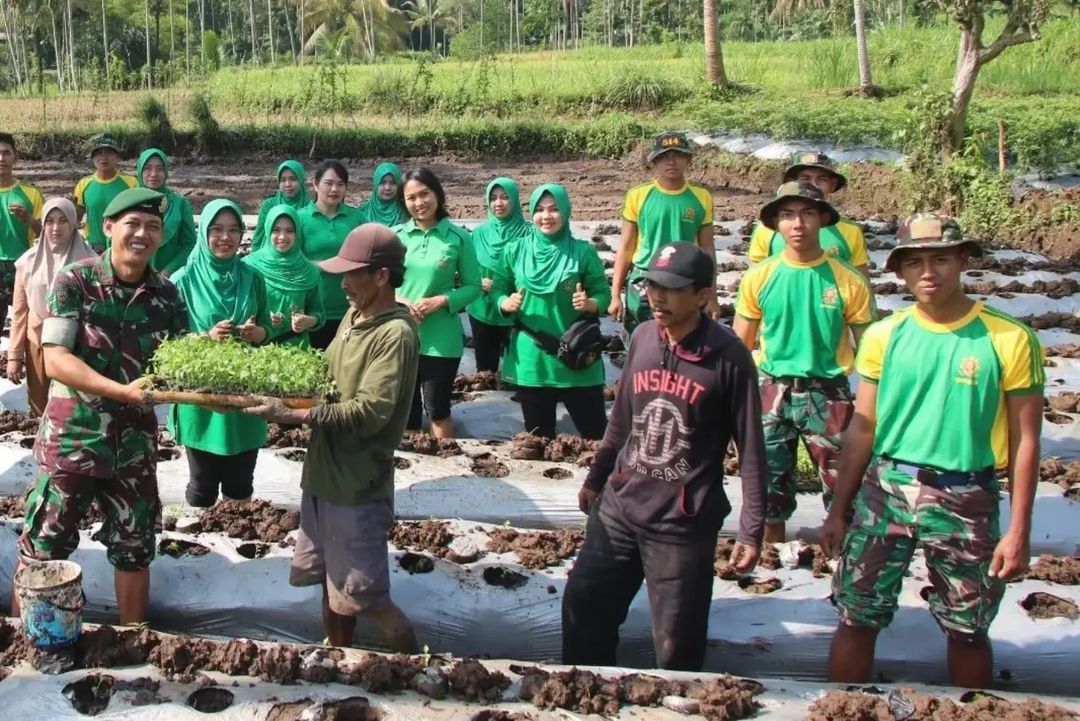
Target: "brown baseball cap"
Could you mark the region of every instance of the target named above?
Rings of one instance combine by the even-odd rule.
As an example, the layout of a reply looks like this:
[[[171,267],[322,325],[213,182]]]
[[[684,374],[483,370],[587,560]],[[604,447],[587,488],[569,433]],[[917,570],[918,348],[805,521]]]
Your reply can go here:
[[[387,227],[378,223],[365,223],[355,228],[349,233],[336,256],[315,264],[323,271],[332,274],[340,274],[370,266],[403,269],[406,251],[405,247],[394,231]]]

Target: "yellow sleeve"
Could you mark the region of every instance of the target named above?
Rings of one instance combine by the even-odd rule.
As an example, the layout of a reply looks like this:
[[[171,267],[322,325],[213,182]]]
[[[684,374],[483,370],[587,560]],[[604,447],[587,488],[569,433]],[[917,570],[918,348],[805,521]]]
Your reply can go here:
[[[867,265],[869,262],[865,238],[862,229],[857,224],[843,220],[837,226],[849,249],[850,253],[850,265],[857,266]]]
[[[74,190],[75,204],[79,207],[85,209],[84,194],[87,187],[91,179],[88,175],[79,180]]]
[[[864,326],[873,322],[875,317],[875,308],[873,294],[864,276],[842,261],[830,258],[840,294],[844,301],[844,308],[845,322],[850,326]]]
[[[124,173],[120,173],[123,180],[129,189],[136,187],[137,181],[135,177],[131,175]]]
[[[637,223],[644,200],[652,184],[645,184],[631,189],[625,195],[622,218],[630,222]]]
[[[993,346],[1001,364],[1003,391],[1008,394],[1021,394],[1035,392],[1041,392],[1046,382],[1042,348],[1035,332],[1010,316],[986,306],[981,317],[990,332]]]
[[[773,232],[757,221],[754,226],[751,237],[747,254],[750,264],[758,263],[769,257],[769,253]]]
[[[24,185],[23,190],[31,202],[31,214],[34,219],[41,221],[44,201],[41,193],[36,187],[29,185]],[[33,244],[37,237],[32,228],[28,228],[27,231],[29,244]]]
[[[855,364],[857,372],[862,379],[874,383],[880,381],[885,352],[892,330],[897,326],[893,316],[889,318],[875,323],[868,327],[861,339]]]
[[[700,227],[712,226],[714,215],[714,205],[711,193],[708,189],[701,186],[691,185],[691,190],[704,209],[704,216]]]
[[[760,320],[763,314],[759,302],[760,293],[772,271],[773,266],[758,266],[746,272],[739,285],[736,301],[736,314],[748,320]]]

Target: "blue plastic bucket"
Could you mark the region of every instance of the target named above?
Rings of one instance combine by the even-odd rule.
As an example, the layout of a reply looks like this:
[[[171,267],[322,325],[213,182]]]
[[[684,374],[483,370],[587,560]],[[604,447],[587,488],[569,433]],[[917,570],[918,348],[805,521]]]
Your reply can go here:
[[[32,645],[41,650],[52,651],[68,647],[76,642],[81,634],[82,614],[85,604],[85,596],[81,587],[82,572],[79,565],[69,561],[44,561],[24,566],[15,574],[14,585],[21,608],[21,617],[25,634]]]

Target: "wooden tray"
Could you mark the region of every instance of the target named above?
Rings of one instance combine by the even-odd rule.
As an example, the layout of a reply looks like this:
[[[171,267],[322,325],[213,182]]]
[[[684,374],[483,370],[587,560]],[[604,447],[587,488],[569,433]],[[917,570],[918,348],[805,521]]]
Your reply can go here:
[[[238,394],[224,394],[159,390],[153,390],[147,392],[156,404],[182,404],[206,406],[221,406],[239,408],[246,408],[260,405],[260,400],[254,396]],[[292,409],[309,409],[317,405],[318,401],[312,398],[280,398],[285,406]]]

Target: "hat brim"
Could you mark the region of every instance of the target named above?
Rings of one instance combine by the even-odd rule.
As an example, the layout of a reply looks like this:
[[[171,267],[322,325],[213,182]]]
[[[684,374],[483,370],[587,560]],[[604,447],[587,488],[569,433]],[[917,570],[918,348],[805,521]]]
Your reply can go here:
[[[331,258],[321,261],[315,263],[320,270],[329,274],[344,274],[348,272],[372,266],[372,263],[351,261],[339,256],[336,256]]]
[[[777,231],[776,222],[780,207],[785,202],[791,200],[805,200],[815,204],[818,208],[827,218],[827,222],[822,222],[822,227],[834,225],[839,222],[840,216],[836,208],[826,201],[807,198],[800,195],[786,195],[775,199],[763,206],[759,214],[759,219],[764,226],[770,230]]]
[[[647,157],[647,161],[651,163],[657,158],[665,153],[674,152],[683,154],[691,157],[695,154],[693,150],[688,148],[672,147],[671,148],[657,149],[652,150]]]
[[[657,269],[646,271],[643,275],[644,280],[648,281],[669,289],[681,289],[693,285],[694,280],[668,271]]]
[[[885,260],[884,265],[887,270],[896,271],[896,263],[903,252],[909,250],[934,249],[946,249],[968,247],[972,257],[980,257],[985,253],[979,243],[971,239],[965,239],[957,241],[933,240],[928,239],[897,246],[891,249]]]
[[[105,149],[113,150],[114,152],[121,153],[120,148],[113,144],[101,144],[93,147],[92,148],[89,153],[91,157],[100,150]]]
[[[785,171],[782,182],[789,182],[795,180],[799,171],[803,169],[819,169],[827,172],[837,179],[837,183],[834,193],[842,190],[847,184],[847,177],[830,167],[820,164],[802,163],[789,166]]]

